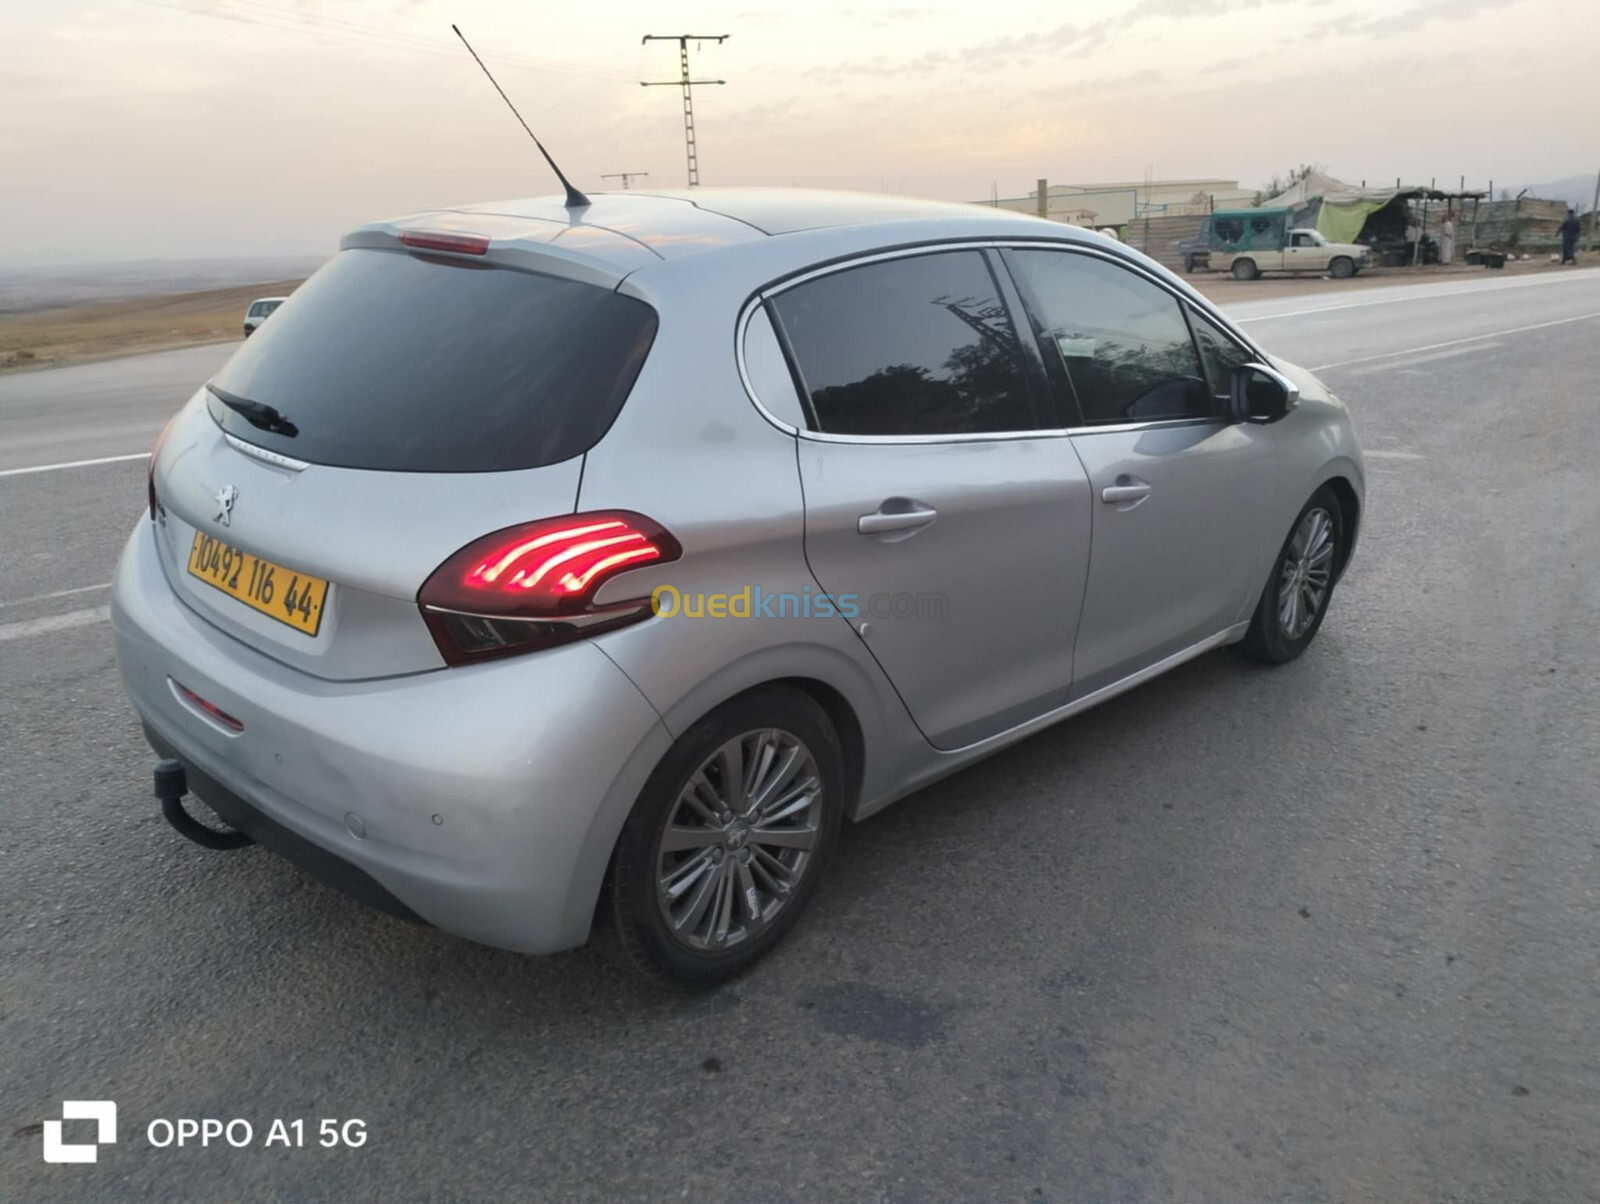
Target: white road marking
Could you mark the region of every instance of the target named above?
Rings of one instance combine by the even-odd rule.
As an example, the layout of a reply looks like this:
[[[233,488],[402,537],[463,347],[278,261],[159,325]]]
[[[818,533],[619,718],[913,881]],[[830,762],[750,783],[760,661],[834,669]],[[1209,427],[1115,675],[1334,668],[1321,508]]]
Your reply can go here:
[[[1414,369],[1418,365],[1460,357],[1503,346],[1499,341],[1486,341],[1449,348],[1425,354],[1413,355],[1401,361],[1386,363],[1379,363],[1350,369],[1349,375],[1367,375],[1396,370],[1406,371]]]
[[[1440,297],[1493,293],[1527,287],[1577,281],[1593,280],[1593,276],[1586,272],[1582,275],[1547,276],[1524,280],[1488,283],[1462,288],[1429,288],[1423,284],[1418,292],[1404,296],[1389,296],[1272,314],[1234,318],[1234,322],[1241,324],[1381,305],[1411,302],[1428,302]],[[1402,286],[1413,288],[1420,286]]]
[[[97,591],[111,588],[112,582],[107,582],[94,585],[61,590],[11,601],[0,601],[0,609],[19,606]]]
[[[52,616],[0,625],[0,643],[72,628],[108,621],[110,617],[110,606],[105,605],[94,608],[74,611]]]
[[[1502,336],[1600,318],[1600,311],[1590,313],[1518,327],[1488,332],[1482,334],[1454,340],[1321,365],[1308,369],[1314,372],[1401,356],[1412,355],[1495,338]]]
[[[151,453],[143,452],[129,454],[11,469],[0,470],[0,478],[14,476],[56,471],[114,463],[148,459]]]
[[[1363,459],[1423,460],[1423,456],[1419,454],[1405,451],[1363,449]]]

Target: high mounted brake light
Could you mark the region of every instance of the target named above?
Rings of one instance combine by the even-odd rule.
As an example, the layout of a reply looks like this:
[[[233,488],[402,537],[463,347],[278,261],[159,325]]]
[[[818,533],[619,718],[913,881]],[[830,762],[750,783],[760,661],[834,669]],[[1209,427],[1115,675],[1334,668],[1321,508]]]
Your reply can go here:
[[[418,230],[401,231],[400,240],[406,246],[420,249],[478,255],[486,255],[491,240],[485,236],[438,231]]]
[[[671,534],[648,517],[627,511],[605,511],[537,521],[498,531],[464,546],[432,573],[419,592],[418,603],[445,661],[452,665],[548,647],[639,621],[652,614],[648,595],[598,606],[593,599],[605,582],[627,571],[680,558],[681,547]]]

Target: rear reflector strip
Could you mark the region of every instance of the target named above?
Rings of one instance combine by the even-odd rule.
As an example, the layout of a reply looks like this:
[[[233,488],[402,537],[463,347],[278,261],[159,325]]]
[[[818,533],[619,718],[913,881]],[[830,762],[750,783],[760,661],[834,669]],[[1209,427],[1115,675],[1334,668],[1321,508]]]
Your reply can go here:
[[[168,681],[174,692],[181,700],[203,716],[222,728],[233,734],[242,733],[244,726],[242,722],[215,705],[169,677]]]
[[[491,240],[485,236],[426,230],[407,230],[400,233],[400,241],[406,246],[421,249],[479,255],[486,255]]]

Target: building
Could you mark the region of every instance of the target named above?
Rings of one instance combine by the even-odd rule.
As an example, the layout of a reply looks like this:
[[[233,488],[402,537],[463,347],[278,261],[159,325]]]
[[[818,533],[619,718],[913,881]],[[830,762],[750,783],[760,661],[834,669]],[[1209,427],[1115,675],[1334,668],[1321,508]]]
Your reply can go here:
[[[1155,180],[1085,184],[1051,184],[1042,178],[1028,196],[976,202],[1000,208],[1043,216],[1072,225],[1123,228],[1136,218],[1209,213],[1214,208],[1249,206],[1254,201],[1255,191],[1241,188],[1236,180],[1209,179]],[[1041,191],[1045,198],[1045,211],[1040,208]]]

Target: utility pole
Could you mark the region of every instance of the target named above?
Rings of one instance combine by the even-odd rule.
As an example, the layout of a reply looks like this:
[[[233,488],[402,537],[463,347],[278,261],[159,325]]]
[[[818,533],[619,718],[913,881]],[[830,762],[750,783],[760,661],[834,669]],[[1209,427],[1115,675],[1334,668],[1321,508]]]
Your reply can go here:
[[[601,179],[620,178],[622,181],[622,190],[629,190],[631,179],[636,178],[648,178],[649,172],[621,172],[617,173],[603,174]]]
[[[1590,214],[1591,222],[1591,248],[1600,249],[1600,173],[1597,173],[1595,192]]]
[[[691,80],[689,64],[689,44],[692,40],[697,46],[709,41],[720,44],[731,35],[683,35],[646,35],[642,40],[641,45],[654,40],[675,41],[679,44],[681,77],[678,81],[641,81],[641,86],[680,86],[682,90],[685,132],[688,187],[698,187],[699,177],[696,142],[692,103],[692,86],[724,85],[726,80]]]

